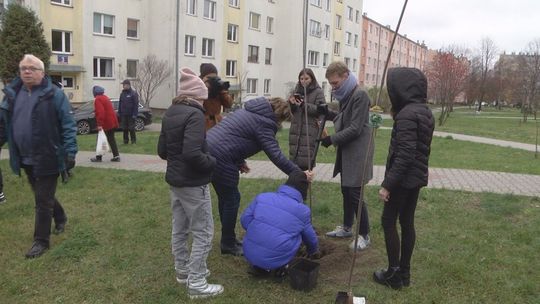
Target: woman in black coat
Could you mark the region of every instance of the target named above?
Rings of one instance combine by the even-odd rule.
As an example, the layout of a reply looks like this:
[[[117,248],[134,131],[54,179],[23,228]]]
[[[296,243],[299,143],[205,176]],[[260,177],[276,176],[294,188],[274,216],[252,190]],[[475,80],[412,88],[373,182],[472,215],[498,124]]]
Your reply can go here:
[[[428,161],[435,122],[431,112],[426,103],[427,93],[427,79],[420,70],[413,68],[393,68],[388,70],[387,87],[392,106],[392,113],[394,121],[386,166],[385,176],[378,196],[385,202],[382,217],[382,224],[384,231],[388,260],[388,268],[374,272],[374,280],[378,283],[397,289],[410,284],[410,263],[415,242],[414,216],[420,188],[428,184]],[[401,226],[401,243],[396,226],[396,222],[398,218]]]

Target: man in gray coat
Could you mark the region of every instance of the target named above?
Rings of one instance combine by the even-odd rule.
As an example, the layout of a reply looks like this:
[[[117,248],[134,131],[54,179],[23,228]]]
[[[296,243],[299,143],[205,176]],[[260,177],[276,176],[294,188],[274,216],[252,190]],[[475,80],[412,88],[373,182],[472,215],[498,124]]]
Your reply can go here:
[[[353,236],[352,228],[360,200],[361,192],[361,187],[365,186],[373,176],[373,144],[370,145],[371,129],[369,125],[369,111],[370,101],[368,95],[359,88],[356,77],[343,62],[333,62],[328,67],[325,75],[332,88],[333,97],[339,101],[339,113],[328,113],[327,119],[333,120],[336,134],[321,139],[321,144],[325,147],[332,145],[337,146],[337,153],[334,171],[334,178],[339,172],[341,176],[341,187],[343,198],[343,206],[344,212],[343,223],[334,230],[326,233],[327,236],[344,238]],[[350,249],[362,250],[368,247],[370,243],[369,234],[369,222],[366,201],[362,202],[360,220],[358,242],[355,249],[353,240]]]

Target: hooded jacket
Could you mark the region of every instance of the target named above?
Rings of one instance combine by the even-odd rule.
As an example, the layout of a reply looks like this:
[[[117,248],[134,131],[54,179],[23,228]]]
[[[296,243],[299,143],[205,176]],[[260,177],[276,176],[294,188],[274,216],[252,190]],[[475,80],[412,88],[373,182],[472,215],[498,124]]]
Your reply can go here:
[[[122,90],[121,94],[119,98],[118,114],[120,117],[127,116],[136,117],[138,113],[139,101],[139,97],[137,92],[131,88]]]
[[[95,113],[95,117],[97,126],[102,127],[104,131],[107,131],[118,128],[119,125],[116,113],[108,96],[104,95],[104,89],[96,85],[93,89],[93,93],[95,97],[94,103]]]
[[[277,167],[287,175],[293,171],[299,169],[296,165],[285,157],[281,151],[275,136],[278,129],[278,124],[275,115],[269,102],[265,97],[260,97],[246,102],[245,107],[230,114],[222,121],[208,131],[207,138],[210,154],[216,158],[217,162],[212,181],[228,186],[237,187],[239,180],[239,166],[244,163],[246,159],[262,150]]]
[[[431,111],[426,105],[427,93],[427,79],[419,69],[401,67],[388,69],[387,86],[392,108],[394,121],[386,166],[385,176],[381,186],[392,192],[398,187],[410,189],[426,186],[428,182],[428,161],[435,122]]]
[[[299,191],[289,185],[281,185],[277,192],[263,193],[258,195],[250,205],[244,211],[241,217],[241,223],[246,232],[243,242],[244,255],[250,264],[269,270],[278,268],[290,262],[303,242],[307,245],[308,254],[314,254],[318,249],[318,240],[311,223],[310,214],[310,209],[303,203],[302,196]]]

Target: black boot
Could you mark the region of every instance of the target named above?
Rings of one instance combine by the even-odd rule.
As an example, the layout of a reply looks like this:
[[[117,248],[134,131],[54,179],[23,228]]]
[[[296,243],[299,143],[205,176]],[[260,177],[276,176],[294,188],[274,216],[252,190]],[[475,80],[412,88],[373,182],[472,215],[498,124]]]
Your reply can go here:
[[[400,275],[399,268],[400,267],[392,267],[387,270],[383,269],[380,270],[373,273],[373,277],[374,281],[380,284],[390,287],[394,289],[401,289],[403,286],[403,282]]]
[[[399,271],[403,284],[404,287],[409,287],[410,285],[410,268],[404,268],[400,267],[400,271]]]
[[[237,246],[239,245],[234,244],[231,246],[223,245],[222,243],[221,248],[221,254],[224,255],[229,254],[227,255],[239,256],[243,256],[243,250],[242,246]]]
[[[96,155],[96,157],[90,159],[92,163],[93,162],[102,162],[102,155]]]
[[[40,256],[47,251],[49,247],[48,245],[38,241],[34,241],[30,250],[25,254],[26,258],[30,259],[32,258],[36,258]]]

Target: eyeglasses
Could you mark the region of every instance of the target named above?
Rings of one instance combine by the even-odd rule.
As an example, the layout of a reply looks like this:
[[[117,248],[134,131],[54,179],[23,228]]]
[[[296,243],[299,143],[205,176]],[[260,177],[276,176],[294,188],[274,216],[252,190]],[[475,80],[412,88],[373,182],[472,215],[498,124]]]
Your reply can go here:
[[[29,71],[34,72],[42,70],[41,68],[31,67],[19,67],[19,71],[22,72]]]

